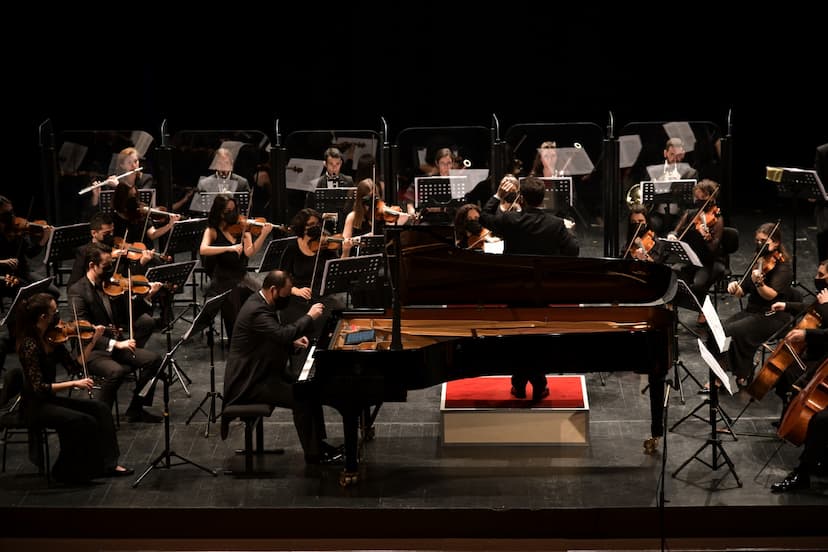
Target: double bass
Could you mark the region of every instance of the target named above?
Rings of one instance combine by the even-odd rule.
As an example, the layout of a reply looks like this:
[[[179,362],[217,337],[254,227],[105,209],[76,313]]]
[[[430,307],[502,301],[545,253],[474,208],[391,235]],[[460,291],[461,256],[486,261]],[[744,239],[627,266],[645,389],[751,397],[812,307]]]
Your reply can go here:
[[[828,401],[828,358],[820,366],[814,376],[806,386],[792,401],[788,407],[777,432],[778,436],[799,447],[805,440],[808,425],[813,415],[824,410]]]

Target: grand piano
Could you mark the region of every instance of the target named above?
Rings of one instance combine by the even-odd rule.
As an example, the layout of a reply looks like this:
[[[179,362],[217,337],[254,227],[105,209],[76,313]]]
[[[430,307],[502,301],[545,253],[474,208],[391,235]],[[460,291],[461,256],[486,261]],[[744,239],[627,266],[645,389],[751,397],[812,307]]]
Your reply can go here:
[[[671,270],[663,265],[621,259],[491,255],[455,248],[452,239],[436,227],[413,227],[387,230],[389,269],[394,299],[393,309],[371,313],[346,311],[332,315],[301,373],[295,388],[297,396],[314,398],[338,410],[343,419],[346,463],[339,482],[344,486],[358,482],[359,419],[372,405],[406,400],[408,390],[423,389],[442,382],[487,375],[511,375],[516,367],[562,373],[632,371],[648,375],[652,425],[650,441],[662,435],[663,381],[671,365],[675,313],[669,304],[677,285]],[[347,337],[357,331],[364,341]]]

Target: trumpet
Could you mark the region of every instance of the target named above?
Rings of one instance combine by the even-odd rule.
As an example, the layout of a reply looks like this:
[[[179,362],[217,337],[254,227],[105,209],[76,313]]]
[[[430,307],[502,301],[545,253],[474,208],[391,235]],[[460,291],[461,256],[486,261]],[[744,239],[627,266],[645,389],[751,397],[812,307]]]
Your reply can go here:
[[[82,195],[107,184],[108,179],[101,182],[96,182],[89,186],[79,191],[77,195]],[[116,176],[115,179],[119,180],[128,176],[135,173],[141,172],[144,169],[141,167],[136,168],[138,169],[131,170],[124,173]]]

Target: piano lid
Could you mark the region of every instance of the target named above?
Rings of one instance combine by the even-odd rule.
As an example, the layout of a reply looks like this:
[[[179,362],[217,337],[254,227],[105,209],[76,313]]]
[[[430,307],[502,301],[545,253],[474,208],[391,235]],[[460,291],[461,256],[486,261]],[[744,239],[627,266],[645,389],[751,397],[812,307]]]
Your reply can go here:
[[[505,304],[512,306],[534,306],[583,304],[658,305],[669,302],[675,293],[675,276],[668,266],[635,260],[486,254],[456,248],[444,228],[432,226],[412,226],[400,231],[402,250],[399,291],[402,305]]]

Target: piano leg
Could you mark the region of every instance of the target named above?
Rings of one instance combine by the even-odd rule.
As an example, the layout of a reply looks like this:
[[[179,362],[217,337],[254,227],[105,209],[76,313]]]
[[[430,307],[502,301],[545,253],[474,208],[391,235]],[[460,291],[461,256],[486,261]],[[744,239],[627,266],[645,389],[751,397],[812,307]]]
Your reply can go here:
[[[663,436],[664,430],[664,415],[663,411],[664,407],[664,390],[665,380],[664,375],[659,375],[649,374],[649,390],[651,414],[651,433],[652,437],[659,437]]]
[[[359,467],[359,430],[362,411],[361,407],[348,407],[338,409],[343,419],[343,426],[345,450],[345,466],[340,476],[339,480],[340,486],[345,487],[358,483],[359,477],[358,471]]]

